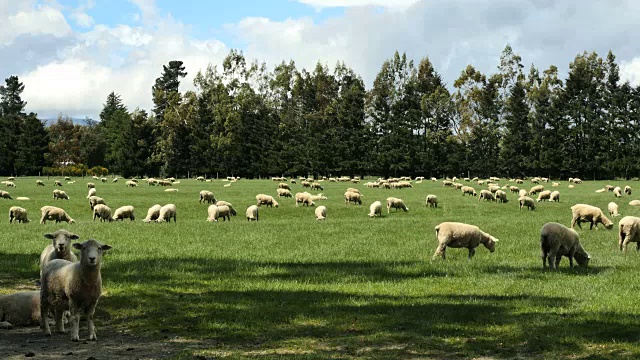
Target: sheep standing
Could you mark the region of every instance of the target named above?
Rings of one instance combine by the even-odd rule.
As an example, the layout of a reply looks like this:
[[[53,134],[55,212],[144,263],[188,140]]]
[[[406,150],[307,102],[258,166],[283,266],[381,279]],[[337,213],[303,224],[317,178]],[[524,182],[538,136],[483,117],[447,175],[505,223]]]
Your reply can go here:
[[[610,216],[614,217],[616,216],[620,216],[620,214],[618,212],[618,205],[614,202],[610,202],[608,205],[608,209]]]
[[[375,216],[381,217],[382,215],[382,204],[380,201],[376,201],[370,205],[370,211],[369,216],[372,217],[377,217]]]
[[[636,247],[639,252],[640,250],[640,218],[632,216],[624,216],[619,222],[619,246],[621,251],[626,251],[627,246],[629,242],[636,242]]]
[[[77,261],[76,255],[71,250],[71,245],[74,240],[78,240],[79,236],[63,229],[61,229],[52,233],[44,234],[45,238],[52,241],[41,253],[39,266],[41,275],[44,268],[50,261],[57,259],[61,259],[73,262]]]
[[[202,190],[201,192],[200,190],[200,198],[199,203],[215,203],[216,201],[214,194],[211,192],[206,190]]]
[[[225,221],[228,219],[230,222],[230,214],[231,212],[229,207],[225,205],[221,205],[223,206],[217,206],[218,210],[218,218],[222,218],[224,222]]]
[[[619,197],[623,196],[621,194],[622,189],[619,187],[615,187],[613,190],[614,195],[615,197]]]
[[[0,296],[0,319],[2,319],[5,324],[5,328],[10,329],[14,326],[28,326],[40,324],[40,291],[26,291],[7,295]]]
[[[543,191],[544,190],[544,186],[542,185],[539,185],[532,187],[530,191],[529,192],[530,195],[534,195]]]
[[[133,180],[129,180],[127,181],[126,182],[126,186],[129,187],[138,187],[138,186],[137,182],[131,181]]]
[[[546,200],[549,200],[551,197],[551,191],[549,190],[543,190],[545,191],[541,191],[538,195],[538,198],[535,200],[538,202]]]
[[[438,199],[436,195],[430,194],[426,196],[426,206],[428,207],[432,207],[437,208],[438,203]]]
[[[630,186],[625,186],[624,189],[624,193],[628,195],[631,195],[632,194],[632,190]]]
[[[10,181],[6,181],[5,184],[6,187],[13,187],[15,188],[16,186],[14,182]]]
[[[277,194],[278,198],[280,198],[284,197],[288,198],[292,197],[290,190],[286,189],[279,188],[278,190],[277,188]]]
[[[522,208],[527,206],[528,210],[535,210],[535,203],[533,199],[529,197],[525,196],[523,196],[519,198],[520,210],[524,209]]]
[[[143,221],[146,223],[157,220],[160,214],[160,209],[161,211],[162,206],[158,204],[154,205],[148,209],[147,215]]]
[[[360,205],[362,204],[361,194],[359,193],[348,191],[344,193],[345,203],[346,204],[352,203]]]
[[[208,214],[207,221],[210,222],[217,222],[217,220],[219,216],[219,212],[218,207],[217,205],[211,205],[208,207],[207,214]]]
[[[230,211],[230,213],[232,216],[236,216],[237,214],[237,213],[232,204],[228,202],[220,200],[222,201],[216,201],[215,205],[220,207],[221,206],[225,206],[229,207]]]
[[[0,190],[0,198],[9,199],[13,199],[9,193],[9,192],[4,191]]]
[[[502,190],[498,190],[495,193],[495,197],[497,202],[498,201],[501,203],[506,203],[508,202],[507,193]]]
[[[304,205],[311,206],[315,206],[315,203],[310,199],[311,193],[310,195],[308,192],[298,193],[295,194],[296,208],[300,202]]]
[[[470,259],[474,256],[476,247],[482,244],[491,252],[495,252],[495,244],[499,240],[485,232],[481,231],[477,226],[455,222],[443,222],[435,227],[438,246],[433,256],[434,259],[440,256],[444,259],[446,258],[446,247],[455,248],[468,248],[469,253],[468,258]]]
[[[311,189],[314,190],[319,190],[323,191],[324,190],[322,186],[318,183],[312,183],[311,185]]]
[[[478,198],[478,202],[483,199],[487,201],[496,201],[496,199],[494,195],[491,191],[487,190],[481,190],[480,194]]]
[[[102,282],[100,269],[103,252],[112,248],[108,245],[102,244],[95,240],[89,240],[83,243],[76,243],[72,246],[81,252],[80,262],[70,262],[66,260],[58,259],[49,262],[44,268],[41,280],[40,300],[41,304],[40,313],[40,324],[46,335],[51,335],[47,315],[52,310],[58,332],[64,332],[63,314],[65,310],[70,310],[71,334],[71,339],[75,342],[79,341],[79,322],[81,314],[87,318],[87,322],[89,334],[89,340],[97,340],[93,318],[95,309],[102,292]]]
[[[400,209],[404,210],[405,212],[409,211],[409,209],[404,203],[402,199],[397,198],[393,197],[389,197],[388,199],[387,197],[387,211],[389,215],[390,208],[393,208],[397,210]]]
[[[581,222],[590,222],[590,229],[593,229],[594,223],[598,231],[598,222],[604,225],[606,229],[610,229],[613,227],[613,223],[606,217],[600,208],[594,206],[583,204],[577,204],[571,207],[572,213],[572,217],[571,228],[573,229],[576,222],[581,229]]]
[[[36,180],[36,185],[39,186],[45,186],[44,182],[41,180]]]
[[[278,189],[282,189],[291,190],[291,189],[289,185],[290,184],[284,183],[279,183],[278,185]]]
[[[567,227],[561,224],[553,222],[549,222],[542,227],[540,236],[541,254],[543,264],[543,268],[546,268],[548,259],[549,269],[557,269],[562,256],[568,256],[570,263],[570,267],[573,267],[573,261],[574,257],[580,267],[585,267],[588,265],[590,258],[589,254],[584,250],[580,242],[578,233],[574,230]]]
[[[246,217],[248,221],[258,221],[259,219],[259,209],[257,205],[253,205],[249,207],[248,207],[246,211]]]
[[[315,216],[316,220],[325,220],[327,215],[327,210],[326,206],[320,206],[315,209]]]
[[[92,196],[96,196],[97,190],[94,188],[89,188],[87,197],[86,198],[88,199],[92,197]]]
[[[95,184],[92,182],[88,182],[87,184],[87,188],[92,189],[90,188],[95,188]]]
[[[99,204],[94,207],[93,212],[93,220],[94,222],[96,218],[100,218],[101,223],[102,222],[111,222],[115,219],[111,216],[111,209],[107,206],[103,204]]]
[[[16,206],[12,206],[9,210],[9,221],[11,224],[14,220],[19,223],[29,223],[30,221],[27,216],[27,210],[21,207]]]
[[[155,221],[160,223],[163,222],[171,222],[171,218],[173,218],[175,224],[177,222],[176,213],[177,212],[176,205],[172,204],[168,204],[166,205],[161,207],[158,219]]]
[[[65,200],[63,199],[69,200],[69,197],[65,191],[59,190],[55,189],[57,190],[53,190],[53,199],[58,199]]]
[[[63,186],[61,181],[57,180],[54,181],[54,186],[62,187]]]
[[[91,210],[93,210],[96,205],[101,204],[106,205],[106,204],[103,198],[95,196],[91,196],[90,198],[89,196],[89,201]]]
[[[560,192],[558,191],[552,191],[550,195],[550,201],[555,202],[560,202]]]
[[[460,188],[463,196],[466,194],[470,195],[471,196],[477,196],[477,192],[476,191],[473,187],[468,186],[464,186]]]
[[[41,210],[42,216],[39,224],[45,224],[47,220],[51,221],[55,220],[56,223],[64,221],[70,224],[75,223],[75,221],[61,208],[56,207],[52,206],[44,206],[39,210]]]
[[[134,207],[132,206],[123,206],[119,208],[114,212],[113,218],[115,221],[120,220],[124,221],[124,219],[129,218],[131,222],[135,220]]]
[[[259,194],[254,198],[256,198],[258,207],[259,206],[264,205],[274,207],[280,207],[278,203],[272,196],[264,194]]]

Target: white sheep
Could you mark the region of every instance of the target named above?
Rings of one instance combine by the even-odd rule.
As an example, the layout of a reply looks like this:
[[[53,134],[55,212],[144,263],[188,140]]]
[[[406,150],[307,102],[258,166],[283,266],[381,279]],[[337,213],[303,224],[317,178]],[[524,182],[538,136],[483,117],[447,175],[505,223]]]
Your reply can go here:
[[[21,207],[16,206],[12,206],[9,210],[9,221],[11,224],[14,220],[19,223],[29,223],[30,221],[27,216],[27,210]]]
[[[511,193],[517,193],[521,190],[518,187],[514,186],[510,186],[509,188]]]
[[[310,198],[311,194],[307,192],[302,192],[304,193],[297,193],[295,194],[296,208],[300,202],[304,205],[311,206],[315,206],[315,203]]]
[[[502,190],[497,190],[495,194],[496,200],[502,203],[506,203],[508,202],[507,193]]]
[[[51,261],[45,266],[41,279],[40,301],[41,301],[40,325],[46,335],[51,336],[47,315],[51,311],[54,315],[54,319],[58,332],[64,332],[63,314],[65,310],[70,310],[71,334],[71,339],[75,342],[79,341],[79,322],[82,314],[86,317],[90,341],[97,340],[93,318],[95,309],[102,292],[102,282],[100,269],[103,252],[109,250],[112,246],[100,244],[97,240],[89,240],[83,243],[76,243],[72,246],[80,252],[80,262],[70,262],[66,260],[58,259]]]
[[[39,186],[45,186],[44,182],[41,180],[36,180],[36,185]]]
[[[640,218],[632,216],[624,216],[619,222],[619,246],[621,251],[626,251],[627,246],[629,242],[636,242],[636,247],[639,252],[640,250]]]
[[[25,326],[38,325],[40,322],[40,291],[27,291],[6,295],[0,295],[0,318],[3,322],[5,329],[10,329],[14,326]]]
[[[171,218],[173,218],[175,224],[177,222],[176,213],[177,212],[176,205],[172,204],[168,204],[166,205],[161,207],[159,214],[159,218],[155,221],[159,223],[164,222],[171,222]]]
[[[327,210],[326,206],[320,206],[315,209],[315,216],[316,220],[325,220],[327,215]]]
[[[69,197],[65,191],[59,190],[55,189],[57,190],[53,190],[53,199],[70,200]]]
[[[282,189],[291,190],[291,189],[289,185],[290,184],[284,183],[279,183],[278,185],[278,189]]]
[[[519,199],[520,209],[521,210],[524,208],[522,207],[527,207],[529,211],[530,210],[535,210],[535,203],[533,199],[529,197],[525,196],[521,196]]]
[[[428,207],[432,207],[437,208],[438,203],[438,199],[436,195],[430,194],[426,196],[426,200],[425,200],[427,208]]]
[[[252,205],[246,209],[246,217],[248,221],[258,221],[259,219],[259,209],[257,205]]]
[[[264,205],[274,207],[280,207],[278,203],[272,196],[264,194],[259,194],[254,198],[256,198],[258,207],[259,206]]]
[[[487,190],[481,190],[478,200],[479,201],[483,199],[487,201],[496,201],[496,199],[494,195],[491,191]]]
[[[624,189],[624,193],[628,195],[631,195],[632,194],[632,190],[630,186],[625,186]]]
[[[220,200],[214,204],[220,207],[221,206],[225,206],[229,207],[230,211],[230,213],[232,216],[236,216],[237,214],[237,213],[232,204],[228,202]]]
[[[640,206],[640,200],[633,200],[629,202],[629,205],[632,206]]]
[[[19,201],[28,201],[31,199],[27,197],[17,197],[16,200]]]
[[[528,195],[529,195],[527,190],[525,189],[520,189],[518,192],[518,196],[520,197],[524,197]]]
[[[495,244],[499,241],[496,238],[481,230],[477,226],[456,222],[443,222],[435,227],[438,245],[433,257],[433,260],[440,256],[444,259],[446,258],[446,248],[468,248],[469,253],[468,258],[470,259],[474,256],[476,247],[482,244],[491,252],[495,252]]]
[[[134,207],[129,205],[130,206],[123,206],[116,209],[113,215],[113,219],[116,221],[119,220],[123,220],[124,222],[124,219],[129,218],[131,222],[135,220]]]
[[[379,201],[374,201],[370,206],[370,211],[369,216],[371,217],[382,216],[382,203]]]
[[[319,190],[323,191],[324,190],[322,186],[320,184],[316,183],[312,183],[311,185],[311,189],[315,190]]]
[[[45,224],[47,220],[51,221],[55,220],[56,223],[64,221],[70,224],[75,223],[74,219],[73,219],[61,208],[56,207],[52,206],[44,206],[39,210],[41,210],[42,216],[39,224]]]
[[[212,222],[217,222],[217,220],[219,216],[219,212],[218,207],[217,205],[210,205],[207,210],[207,215],[208,213],[207,220],[205,221]]]
[[[106,205],[106,204],[103,198],[95,196],[91,196],[90,198],[89,196],[89,201],[91,210],[93,210],[96,205],[101,204]]]
[[[4,191],[0,190],[0,198],[9,199],[14,199],[11,196],[9,192]]]
[[[477,192],[476,191],[473,187],[467,186],[462,186],[461,189],[463,197],[466,193],[467,194],[471,196],[477,196]]]
[[[590,258],[589,254],[584,250],[580,242],[578,233],[574,230],[567,227],[561,224],[553,222],[550,222],[543,225],[540,235],[541,255],[543,263],[543,268],[547,268],[547,259],[550,269],[557,269],[562,257],[567,256],[570,262],[570,267],[573,267],[573,258],[582,268],[588,265]]]
[[[573,185],[568,185],[568,188],[571,189],[575,188],[575,186]]]
[[[143,221],[146,223],[157,220],[160,214],[160,209],[161,211],[162,206],[158,204],[156,204],[151,207],[148,210],[146,218]]]
[[[95,184],[92,182],[88,182],[87,184],[87,188],[95,188]]]
[[[550,201],[555,202],[560,202],[560,192],[556,190],[556,191],[551,192],[550,197]]]
[[[397,210],[400,209],[404,210],[405,212],[409,211],[409,209],[405,204],[402,199],[397,198],[393,197],[389,197],[388,199],[387,197],[387,212],[389,215],[390,208],[393,208]]]
[[[622,195],[621,196],[622,189],[618,186],[613,189],[614,196],[617,197],[621,197]]]
[[[543,190],[545,191],[541,191],[538,195],[538,198],[535,200],[538,202],[546,200],[549,200],[551,197],[551,191],[549,190]]]
[[[200,198],[199,203],[215,203],[216,201],[214,194],[212,192],[205,190],[201,190],[199,196],[200,194]]]
[[[135,182],[131,180],[127,180],[129,181],[125,181],[127,182],[125,183],[127,187],[138,187],[138,184]]]
[[[224,222],[225,221],[228,219],[230,222],[230,217],[231,211],[229,207],[230,206],[222,205],[221,206],[217,206],[218,210],[218,218],[222,218]]]
[[[50,261],[57,259],[61,259],[73,262],[77,261],[76,255],[71,250],[73,240],[79,240],[79,236],[63,229],[60,229],[52,233],[48,233],[44,235],[45,238],[52,241],[41,253],[39,266],[41,275],[44,268]]]
[[[87,197],[85,198],[89,199],[92,196],[96,196],[97,192],[96,188],[89,188]]]
[[[62,187],[63,186],[61,181],[59,180],[55,180],[54,182],[54,186]]]
[[[618,212],[618,205],[614,202],[610,202],[608,205],[608,209],[610,216],[616,217],[614,216],[620,216],[620,214]]]
[[[292,197],[290,190],[286,189],[279,188],[278,190],[277,188],[277,195],[279,198],[284,197]]]
[[[590,222],[590,229],[593,229],[594,223],[598,231],[598,222],[604,225],[606,229],[610,229],[613,227],[613,223],[606,217],[600,208],[593,206],[585,204],[577,204],[571,207],[572,213],[572,217],[571,228],[574,228],[576,222],[581,229],[581,222]]]
[[[533,187],[532,187],[530,191],[529,190],[529,195],[534,195],[538,193],[543,191],[544,190],[544,186],[542,185],[538,185]]]
[[[348,191],[344,193],[345,203],[346,204],[352,203],[360,205],[362,204],[362,195],[359,193]]]
[[[93,220],[94,222],[96,218],[100,218],[101,223],[102,222],[111,222],[115,219],[111,216],[111,209],[107,206],[103,204],[99,204],[94,207],[93,212]]]
[[[177,192],[180,190],[178,189],[173,188],[169,188],[164,190],[166,192]]]
[[[5,183],[6,187],[13,187],[15,188],[16,186],[14,182],[10,181],[6,181]]]

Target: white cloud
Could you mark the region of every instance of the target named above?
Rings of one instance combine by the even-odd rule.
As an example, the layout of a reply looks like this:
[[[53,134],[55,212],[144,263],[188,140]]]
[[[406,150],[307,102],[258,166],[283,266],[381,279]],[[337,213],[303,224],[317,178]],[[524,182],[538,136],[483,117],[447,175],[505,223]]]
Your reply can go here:
[[[371,6],[380,6],[390,8],[406,8],[420,1],[421,0],[297,0],[301,3],[312,6],[318,9],[336,7],[348,7]]]
[[[634,86],[640,86],[640,57],[637,57],[629,61],[625,61],[620,63],[620,75],[622,81],[628,81]]]
[[[5,46],[10,44],[19,36],[24,34],[35,35],[52,35],[58,37],[62,37],[71,34],[71,29],[61,11],[54,6],[46,5],[37,5],[26,0],[25,2],[13,5],[7,2],[0,6],[0,46]]]
[[[87,14],[88,13],[77,11],[79,12],[74,12],[70,15],[75,21],[78,26],[85,28],[89,28],[93,25],[94,21],[92,17]]]

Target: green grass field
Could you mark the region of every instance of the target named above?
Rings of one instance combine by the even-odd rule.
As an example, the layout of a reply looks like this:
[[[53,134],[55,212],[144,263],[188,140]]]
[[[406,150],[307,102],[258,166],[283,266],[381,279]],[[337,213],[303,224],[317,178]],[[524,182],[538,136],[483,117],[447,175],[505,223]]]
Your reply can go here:
[[[640,209],[628,205],[635,195],[616,200],[612,193],[595,193],[605,182],[586,182],[571,189],[561,182],[561,203],[539,203],[536,211],[520,211],[514,193],[507,204],[479,202],[439,183],[425,182],[403,190],[368,189],[359,184],[365,200],[362,206],[344,204],[342,193],[352,184],[323,182],[328,218],[323,222],[314,220],[313,208],[297,207],[292,199],[282,199],[280,208],[261,208],[260,222],[247,223],[243,213],[258,193],[277,194],[275,181],[242,180],[224,188],[222,180],[205,183],[183,179],[173,194],[141,182],[139,188],[127,188],[123,182],[96,183],[98,193],[113,210],[122,205],[134,205],[137,217],[135,222],[102,223],[92,221],[85,179],[63,187],[72,200],[52,200],[53,178],[45,181],[47,187],[36,187],[34,178],[16,180],[17,188],[6,189],[15,197],[28,195],[30,202],[0,199],[0,212],[4,219],[0,224],[0,291],[7,294],[32,285],[38,274],[38,257],[48,242],[42,234],[66,227],[85,239],[92,238],[114,246],[103,261],[104,294],[95,313],[98,337],[105,328],[165,339],[169,337],[209,344],[196,349],[186,347],[180,358],[206,357],[319,359],[394,358],[637,358],[640,354],[640,285],[635,277],[640,271],[640,256],[632,245],[626,255],[617,249],[617,220],[613,230],[580,230],[582,244],[592,257],[588,270],[569,269],[566,257],[557,273],[542,272],[538,234],[544,222],[554,221],[570,225],[572,204],[589,203],[605,210],[609,201],[617,201],[622,215],[640,216]],[[500,240],[493,254],[481,246],[470,262],[465,249],[448,249],[446,260],[431,261],[436,245],[434,226],[443,221],[459,221],[476,225]],[[229,222],[207,223],[207,205],[198,204],[199,190],[212,190],[218,199],[233,203],[239,214]],[[373,219],[367,217],[369,203],[390,196],[401,197],[411,210]],[[143,224],[147,208],[155,204],[177,204],[177,224]],[[78,223],[39,225],[41,205],[61,205]],[[8,224],[8,207],[15,205],[27,208],[31,224]],[[425,195],[432,193],[440,198],[438,209],[425,208]],[[636,182],[607,182],[619,186],[629,185],[640,190]],[[302,191],[300,184],[292,186],[292,192]],[[86,336],[86,328],[81,327],[81,337]]]

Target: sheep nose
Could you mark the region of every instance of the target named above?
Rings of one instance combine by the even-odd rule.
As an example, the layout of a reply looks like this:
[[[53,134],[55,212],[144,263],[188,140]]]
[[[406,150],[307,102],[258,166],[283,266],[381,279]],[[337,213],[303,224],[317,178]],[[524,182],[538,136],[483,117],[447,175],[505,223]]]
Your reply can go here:
[[[94,263],[96,259],[96,257],[91,257],[87,258],[89,259],[91,263]]]

